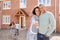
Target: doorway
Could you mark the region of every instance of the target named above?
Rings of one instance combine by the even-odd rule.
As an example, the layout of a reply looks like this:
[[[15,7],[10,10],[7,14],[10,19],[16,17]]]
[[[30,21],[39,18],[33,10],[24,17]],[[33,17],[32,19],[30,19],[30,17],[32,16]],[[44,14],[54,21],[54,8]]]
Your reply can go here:
[[[26,20],[25,16],[20,16],[19,22],[20,24],[20,29],[26,29]]]

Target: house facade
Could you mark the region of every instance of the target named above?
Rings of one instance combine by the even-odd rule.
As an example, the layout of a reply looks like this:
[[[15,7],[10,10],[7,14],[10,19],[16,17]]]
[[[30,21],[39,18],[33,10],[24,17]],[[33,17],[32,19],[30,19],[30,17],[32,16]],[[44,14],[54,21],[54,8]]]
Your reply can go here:
[[[19,22],[20,26],[20,29],[28,29],[30,25],[30,20],[32,15],[32,11],[35,6],[40,4],[44,4],[45,5],[47,10],[52,12],[53,13],[56,20],[56,31],[59,32],[60,32],[60,26],[59,28],[60,24],[59,21],[60,23],[59,18],[59,0],[1,0],[0,3],[0,28],[5,29],[7,28],[8,30],[10,22],[13,21],[16,23],[17,22]]]

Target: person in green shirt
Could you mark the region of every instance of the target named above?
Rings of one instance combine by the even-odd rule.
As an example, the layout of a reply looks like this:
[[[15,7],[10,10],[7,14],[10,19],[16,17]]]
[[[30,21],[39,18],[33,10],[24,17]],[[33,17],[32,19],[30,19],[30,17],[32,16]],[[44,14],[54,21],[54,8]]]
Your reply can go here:
[[[39,25],[37,37],[37,40],[49,40],[50,35],[51,35],[56,28],[56,23],[53,13],[46,10],[45,6],[42,4],[40,4],[39,7],[41,14],[39,17]]]

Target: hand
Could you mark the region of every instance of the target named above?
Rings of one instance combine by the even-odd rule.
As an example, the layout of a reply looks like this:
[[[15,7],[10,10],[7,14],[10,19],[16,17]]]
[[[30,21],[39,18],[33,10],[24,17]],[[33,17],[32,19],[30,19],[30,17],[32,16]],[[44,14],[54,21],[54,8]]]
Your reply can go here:
[[[48,26],[48,30],[51,29],[51,26]]]
[[[33,25],[37,28],[38,28],[39,24],[35,22]]]
[[[48,35],[45,35],[45,37],[48,37]]]

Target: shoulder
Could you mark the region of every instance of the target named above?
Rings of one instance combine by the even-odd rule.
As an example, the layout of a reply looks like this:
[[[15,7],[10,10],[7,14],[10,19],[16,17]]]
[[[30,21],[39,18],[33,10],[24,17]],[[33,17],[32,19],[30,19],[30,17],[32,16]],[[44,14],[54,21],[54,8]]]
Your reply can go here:
[[[36,16],[34,14],[31,19],[35,19]]]
[[[54,14],[52,12],[48,11],[46,11],[48,15],[49,14]]]
[[[47,10],[47,14],[50,16],[54,16],[52,12],[48,11]]]
[[[54,18],[54,17],[53,13],[48,11],[47,13],[50,18]]]
[[[35,21],[35,16],[34,14],[31,18],[31,22],[34,21]]]
[[[19,24],[14,24],[17,25]]]
[[[35,18],[35,15],[33,15],[32,18]]]

